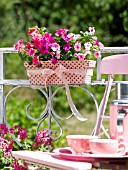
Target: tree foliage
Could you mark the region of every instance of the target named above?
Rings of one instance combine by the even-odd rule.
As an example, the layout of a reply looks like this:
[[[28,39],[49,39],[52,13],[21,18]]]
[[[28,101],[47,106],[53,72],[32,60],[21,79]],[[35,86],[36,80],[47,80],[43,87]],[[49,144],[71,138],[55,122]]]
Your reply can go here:
[[[49,0],[35,0],[37,1],[31,0],[13,0],[9,1],[5,0],[1,0],[0,11],[1,16],[0,21],[1,26],[0,37],[0,42],[1,46],[8,46],[8,45],[12,46],[15,41],[20,38],[27,38],[27,32],[28,28],[33,26],[38,25],[39,27],[44,26],[46,27],[52,32],[61,27],[70,29],[71,31],[76,32],[82,30],[84,31],[87,26],[93,26],[97,29],[97,34],[105,45],[106,46],[126,46],[128,43],[127,35],[128,37],[128,0],[101,0],[83,0],[79,1],[75,0],[55,0],[57,1]]]

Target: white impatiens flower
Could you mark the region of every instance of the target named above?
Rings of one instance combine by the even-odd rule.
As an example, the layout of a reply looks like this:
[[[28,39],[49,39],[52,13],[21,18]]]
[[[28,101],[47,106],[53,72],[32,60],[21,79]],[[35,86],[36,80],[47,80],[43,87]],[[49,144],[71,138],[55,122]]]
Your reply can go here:
[[[93,45],[89,42],[88,42],[84,43],[84,45],[86,50],[90,50],[90,49],[92,46]]]
[[[93,35],[94,35],[95,31],[95,28],[93,27],[89,27],[90,34]]]
[[[82,36],[79,34],[74,34],[73,39],[74,40],[76,40],[80,38]]]

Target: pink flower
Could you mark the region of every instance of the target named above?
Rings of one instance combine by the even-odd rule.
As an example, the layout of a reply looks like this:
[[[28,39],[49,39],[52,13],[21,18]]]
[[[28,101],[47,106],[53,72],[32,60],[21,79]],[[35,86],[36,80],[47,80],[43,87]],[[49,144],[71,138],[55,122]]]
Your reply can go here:
[[[51,36],[49,39],[49,41],[51,44],[56,42],[54,38]]]
[[[97,40],[97,36],[95,36],[91,37],[95,40]]]
[[[100,48],[104,48],[104,45],[100,42],[99,41],[99,46]]]
[[[77,42],[74,46],[75,51],[80,51],[81,49],[81,43],[79,42]]]
[[[51,56],[54,56],[55,54],[55,52],[50,52]]]
[[[95,31],[95,28],[93,27],[89,27],[90,34],[93,35],[94,35]]]
[[[94,40],[95,42],[94,46],[99,46],[99,41],[96,39]]]
[[[39,33],[38,28],[38,26],[34,26],[36,27],[29,29],[28,34],[29,36],[33,36]]]
[[[77,57],[79,55],[76,53],[74,53],[74,57]]]
[[[74,35],[73,33],[69,33],[68,35],[67,33],[67,37],[70,39],[68,40],[72,40],[72,39]]]
[[[34,46],[37,47],[40,45],[40,42],[42,38],[43,38],[41,34],[37,34],[37,35],[32,36],[32,41],[34,42]]]
[[[29,49],[34,47],[34,45],[29,42],[28,41],[25,47],[25,48]]]
[[[95,53],[94,51],[94,56],[97,58],[101,57],[101,52],[100,51],[96,51]]]
[[[85,48],[83,51],[85,55],[87,51],[87,50]]]
[[[36,52],[36,50],[32,48],[28,49],[27,51],[30,56],[34,56]]]
[[[70,36],[68,38],[68,34],[63,34],[62,37],[63,40],[67,42],[68,41],[71,39]]]
[[[49,145],[48,144],[52,145],[52,137],[51,139],[48,133],[48,130],[46,129],[44,130],[43,130],[37,133],[36,138],[35,137],[37,144],[43,144],[45,146]]]
[[[49,52],[49,48],[47,44],[48,43],[41,43],[39,47],[39,50],[41,54],[48,54]]]
[[[7,124],[0,124],[0,128],[5,129],[3,128],[7,128],[6,125]]]
[[[37,142],[35,143],[33,143],[32,146],[34,149],[38,149],[39,145]]]
[[[12,155],[10,151],[8,151],[6,152],[5,150],[4,155],[6,157],[8,157]]]
[[[14,45],[14,49],[15,49],[21,52],[23,51],[25,46],[24,47],[23,40],[22,39],[20,40]]]
[[[71,43],[68,43],[64,45],[63,48],[65,51],[65,52],[69,51]]]
[[[39,58],[40,57],[36,55],[35,57],[34,55],[34,59],[33,57],[32,61],[35,65],[39,65],[40,63]]]
[[[52,43],[54,44],[51,44],[51,49],[54,51],[60,50],[60,45],[56,43]]]
[[[49,45],[53,43],[55,43],[55,39],[51,36],[53,35],[47,32],[46,31],[43,37],[43,40],[46,40],[44,42],[48,43]],[[43,41],[42,40],[42,42],[43,42]]]
[[[50,59],[53,64],[55,64],[59,62],[54,58],[52,58]]]
[[[36,38],[35,38],[34,42],[34,46],[37,47],[41,46],[40,45],[40,39]]]
[[[78,59],[83,61],[85,58],[85,54],[79,53],[78,54]]]
[[[60,59],[60,50],[58,50],[57,49],[56,54],[57,59]]]
[[[14,126],[10,129],[10,133],[14,134],[14,135],[20,139],[24,139],[27,138],[27,133],[28,131],[26,129],[19,126]]]
[[[44,37],[45,38],[50,39],[50,38],[52,34],[47,32],[45,32]]]
[[[66,29],[60,28],[62,29],[58,29],[55,34],[55,36],[58,36],[66,34],[68,30]]]
[[[4,135],[8,133],[8,129],[5,124],[0,124],[0,134]]]

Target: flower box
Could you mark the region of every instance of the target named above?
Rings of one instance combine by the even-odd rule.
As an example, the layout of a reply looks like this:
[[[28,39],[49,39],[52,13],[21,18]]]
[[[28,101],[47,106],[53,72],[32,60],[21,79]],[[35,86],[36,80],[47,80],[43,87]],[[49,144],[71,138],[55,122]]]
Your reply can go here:
[[[91,60],[85,60],[81,61],[77,60],[71,60],[73,61],[66,60],[68,61],[58,61],[58,63],[54,64],[50,61],[43,61],[41,62],[42,66],[41,68],[37,68],[36,65],[30,65],[26,62],[24,62],[24,65],[27,70],[27,74],[29,78],[30,83],[34,85],[55,85],[59,84],[62,85],[66,83],[67,84],[87,84],[91,83],[91,77],[93,74],[93,70],[95,66],[96,62],[97,61]],[[61,68],[63,69],[65,70],[61,70]],[[60,72],[59,74],[57,73]]]
[[[30,41],[19,40],[13,47],[18,51],[22,61],[24,62],[24,66],[26,67],[28,76],[31,84],[39,85],[66,84],[64,85],[73,84],[89,84],[91,81],[91,77],[93,74],[93,69],[96,63],[96,59],[101,56],[100,50],[103,46],[103,45],[94,34],[95,32],[95,28],[90,26],[86,32],[80,31],[79,34],[70,33],[69,30],[61,28],[57,30],[53,36],[45,27],[38,28],[40,27],[36,26],[29,29],[28,34],[30,38]]]

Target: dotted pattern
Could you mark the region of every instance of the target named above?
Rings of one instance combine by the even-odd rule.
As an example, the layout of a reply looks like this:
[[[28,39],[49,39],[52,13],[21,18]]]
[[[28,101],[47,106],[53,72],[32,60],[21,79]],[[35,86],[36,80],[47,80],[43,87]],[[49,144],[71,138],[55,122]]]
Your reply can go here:
[[[42,69],[47,68],[55,70],[58,66],[60,64],[61,64],[68,69],[84,69],[85,71],[85,75],[83,75],[72,73],[62,73],[64,74],[66,79],[68,82],[68,84],[89,84],[91,81],[91,77],[93,74],[93,68],[95,67],[96,61],[90,60],[79,61],[77,60],[70,61],[66,60],[68,61],[60,61],[56,64],[55,65],[50,61],[43,61],[42,64],[42,68],[38,68],[34,65],[29,65],[26,61],[24,64],[25,68],[29,70],[31,69],[35,70],[39,70]],[[30,74],[29,76],[29,80],[31,84],[36,85],[45,85],[45,78],[41,73],[39,74]],[[57,77],[56,74],[52,74],[54,75],[49,76],[46,83],[47,85],[51,85],[64,84],[62,80]]]

